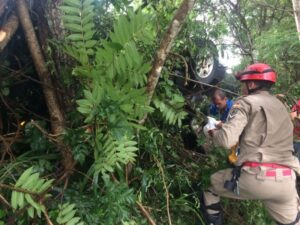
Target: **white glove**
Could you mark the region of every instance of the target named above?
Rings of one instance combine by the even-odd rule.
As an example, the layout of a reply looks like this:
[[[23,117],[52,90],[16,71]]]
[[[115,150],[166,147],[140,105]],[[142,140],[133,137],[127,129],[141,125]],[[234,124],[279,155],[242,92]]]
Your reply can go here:
[[[215,119],[211,117],[207,117],[208,119],[208,123],[204,126],[203,130],[204,134],[207,138],[211,138],[208,132],[209,130],[216,129],[216,126],[219,122]]]

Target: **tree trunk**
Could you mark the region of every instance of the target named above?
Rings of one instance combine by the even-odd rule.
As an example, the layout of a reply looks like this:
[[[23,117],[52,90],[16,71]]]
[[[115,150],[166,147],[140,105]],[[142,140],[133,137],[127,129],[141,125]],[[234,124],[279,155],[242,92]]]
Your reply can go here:
[[[195,2],[195,0],[183,0],[182,4],[181,5],[177,11],[170,24],[167,31],[164,36],[160,44],[160,46],[156,54],[153,65],[148,77],[147,89],[148,97],[148,104],[150,104],[157,84],[161,73],[161,71],[167,56],[170,51],[173,42],[181,29],[183,23],[190,10],[191,10]],[[142,120],[140,122],[141,124],[144,123],[147,117],[147,113]]]
[[[300,41],[300,0],[293,0],[292,3],[293,1],[293,6],[295,19],[296,25],[297,30],[299,39]]]
[[[43,85],[42,84],[43,91],[50,116],[52,131],[54,135],[60,135],[64,130],[64,118],[63,113],[59,106],[56,94],[53,88],[50,72],[48,70],[42,53],[31,21],[27,5],[25,0],[17,0],[16,5],[18,14],[27,42],[36,70]],[[71,151],[68,147],[63,146],[61,142],[60,149],[62,153],[63,161],[63,165],[68,173],[72,170],[74,166],[74,162]]]
[[[0,53],[5,48],[7,44],[10,40],[12,36],[13,36],[19,25],[19,21],[16,15],[14,14],[12,14],[7,21],[0,30]]]

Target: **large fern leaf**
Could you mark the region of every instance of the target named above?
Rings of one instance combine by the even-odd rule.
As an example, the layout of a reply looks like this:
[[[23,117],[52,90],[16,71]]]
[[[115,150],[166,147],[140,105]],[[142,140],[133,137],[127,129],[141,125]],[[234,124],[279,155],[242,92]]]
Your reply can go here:
[[[65,45],[65,51],[74,58],[78,60],[83,66],[89,63],[89,56],[94,54],[94,48],[98,41],[92,39],[95,33],[93,18],[95,17],[94,10],[93,0],[64,0],[64,4],[60,8],[64,14],[62,18],[64,22],[64,28],[67,30],[68,34],[66,37],[68,44]]]
[[[130,162],[135,162],[136,152],[138,150],[137,146],[136,148],[137,142],[132,140],[132,139],[125,137],[124,137],[120,140],[114,140],[110,135],[106,135],[102,138],[104,143],[98,150],[97,158],[95,158],[95,162],[94,169],[95,174],[100,174],[98,173],[104,174],[108,172],[113,172],[115,168],[121,166],[119,165],[124,165]]]
[[[11,204],[13,209],[24,209],[27,205],[27,210],[29,217],[33,218],[36,212],[38,217],[41,217],[41,213],[45,211],[45,206],[36,199],[38,195],[39,195],[46,191],[52,184],[54,180],[46,180],[39,177],[39,173],[33,171],[33,167],[31,167],[25,170],[17,181],[15,185],[16,189],[20,189],[12,192],[11,200]]]

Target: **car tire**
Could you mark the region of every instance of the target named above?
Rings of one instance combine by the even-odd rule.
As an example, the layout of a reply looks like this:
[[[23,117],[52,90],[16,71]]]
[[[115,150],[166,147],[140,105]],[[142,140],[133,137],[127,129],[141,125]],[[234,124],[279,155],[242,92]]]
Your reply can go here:
[[[220,64],[219,65],[218,59],[214,56],[210,54],[210,55],[205,56],[200,58],[192,58],[190,61],[190,68],[193,78],[198,81],[202,83],[209,84],[214,84],[220,81],[224,78],[225,72],[225,67]]]

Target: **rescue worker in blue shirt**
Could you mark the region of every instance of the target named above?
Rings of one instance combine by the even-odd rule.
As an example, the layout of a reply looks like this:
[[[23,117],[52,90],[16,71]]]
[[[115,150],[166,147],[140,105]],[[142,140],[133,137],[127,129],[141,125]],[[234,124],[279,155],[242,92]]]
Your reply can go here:
[[[213,92],[212,100],[213,104],[210,107],[210,114],[218,120],[219,120],[223,123],[226,121],[228,114],[231,108],[234,103],[233,100],[228,99],[225,93],[221,90],[218,89]]]

